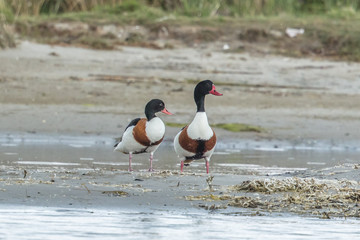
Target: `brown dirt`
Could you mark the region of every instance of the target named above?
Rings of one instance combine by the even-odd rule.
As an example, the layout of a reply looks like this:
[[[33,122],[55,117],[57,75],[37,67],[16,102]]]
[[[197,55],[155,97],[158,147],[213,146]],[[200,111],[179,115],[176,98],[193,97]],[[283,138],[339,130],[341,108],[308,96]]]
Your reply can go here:
[[[300,35],[293,38],[286,34],[286,27],[283,22],[273,22],[266,24],[261,22],[243,21],[224,23],[214,23],[212,26],[200,24],[179,24],[171,22],[164,22],[160,21],[143,25],[122,25],[114,23],[104,23],[100,22],[88,23],[62,20],[64,21],[51,21],[35,23],[31,23],[17,22],[14,27],[14,32],[18,33],[28,39],[34,39],[42,43],[53,44],[64,46],[76,46],[97,49],[119,49],[123,46],[134,46],[158,49],[167,49],[187,47],[208,47],[212,45],[221,44],[228,46],[227,52],[246,52],[262,54],[282,54],[290,56],[305,57],[324,57],[337,59],[342,57],[341,50],[344,41],[340,41],[338,36],[331,36],[331,33],[327,33],[329,39],[322,39],[314,32],[329,31],[328,26],[314,30],[310,28],[308,36]],[[327,37],[326,33],[323,38]]]

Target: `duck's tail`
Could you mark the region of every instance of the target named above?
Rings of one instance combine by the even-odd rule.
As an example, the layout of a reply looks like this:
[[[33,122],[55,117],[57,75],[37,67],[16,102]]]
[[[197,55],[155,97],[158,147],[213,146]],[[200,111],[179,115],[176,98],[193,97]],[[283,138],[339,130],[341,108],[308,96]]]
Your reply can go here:
[[[118,139],[117,137],[116,142],[114,146],[114,151],[116,151],[118,146],[122,141],[122,137],[119,138]]]

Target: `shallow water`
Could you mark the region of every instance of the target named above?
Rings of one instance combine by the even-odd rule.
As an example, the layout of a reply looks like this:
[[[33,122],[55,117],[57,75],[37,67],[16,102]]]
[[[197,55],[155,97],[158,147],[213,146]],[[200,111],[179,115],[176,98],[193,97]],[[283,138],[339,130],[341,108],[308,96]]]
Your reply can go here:
[[[260,239],[264,238],[269,239],[359,239],[360,233],[359,220],[353,219],[340,219],[326,220],[288,215],[248,216],[201,213],[157,212],[152,213],[146,212],[127,212],[119,210],[99,210],[65,209],[53,208],[0,206],[0,239],[73,239],[77,238],[92,239],[207,239]]]
[[[80,209],[74,208],[40,207],[20,205],[11,205],[1,204],[0,209],[0,239],[65,239],[91,238],[106,239],[258,239],[266,238],[272,239],[360,239],[360,219],[335,219],[327,220],[287,214],[268,214],[264,216],[249,216],[249,212],[232,213],[228,215],[223,212],[211,212],[196,208],[176,209],[169,211],[156,210],[152,211],[146,209],[132,210],[93,207]],[[115,169],[126,170],[128,164],[126,155],[119,153],[113,152],[113,139],[104,137],[44,136],[34,134],[26,136],[8,135],[0,135],[0,162],[3,172],[8,167],[17,167],[26,169],[53,168],[85,169],[90,168]],[[210,164],[211,172],[224,173],[250,173],[254,172],[260,175],[272,175],[308,169],[314,169],[325,168],[345,163],[359,163],[360,150],[331,150],[324,148],[295,148],[289,145],[281,147],[257,144],[252,147],[239,147],[235,144],[226,144],[220,142]],[[156,153],[154,167],[158,170],[179,170],[179,164],[173,151],[171,142],[164,142]],[[134,167],[135,171],[148,169],[148,155],[137,155],[134,159]],[[197,162],[191,165],[191,171],[204,172],[204,163]]]
[[[48,136],[38,135],[37,134],[24,136],[14,135],[4,135],[0,136],[0,163],[2,166],[41,167],[57,166],[73,168],[95,168],[127,170],[128,162],[128,156],[118,152],[113,152],[114,139],[102,137]],[[247,143],[242,145],[230,143],[222,143],[220,142],[211,160],[210,167],[213,172],[218,172],[223,173],[232,172],[253,171],[260,174],[273,175],[309,169],[315,169],[324,168],[346,163],[359,163],[360,150],[330,150],[326,147],[322,148],[297,148],[290,145],[286,145],[282,147],[270,145],[263,145],[259,144],[251,146]],[[154,168],[157,170],[175,170],[179,169],[179,162],[173,150],[172,143],[168,141],[164,141],[155,154],[154,158]],[[149,154],[134,155],[133,164],[135,170],[143,170],[148,168],[148,160]],[[204,171],[204,161],[194,161],[191,165],[191,171]]]

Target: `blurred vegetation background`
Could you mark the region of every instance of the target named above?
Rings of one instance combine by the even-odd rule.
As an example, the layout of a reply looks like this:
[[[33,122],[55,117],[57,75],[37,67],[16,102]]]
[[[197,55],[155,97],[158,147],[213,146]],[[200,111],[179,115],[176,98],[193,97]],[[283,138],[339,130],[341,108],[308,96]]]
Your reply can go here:
[[[181,15],[196,17],[223,16],[237,17],[246,16],[254,16],[258,15],[269,16],[284,13],[296,15],[313,14],[338,14],[343,15],[350,14],[354,14],[360,10],[360,0],[0,0],[0,12],[7,20],[13,20],[14,17],[27,15],[32,16],[37,16],[41,14],[60,14],[69,12],[86,11],[93,11],[105,7],[111,7],[114,12],[120,13],[126,10],[130,10],[134,11],[144,7],[159,8],[161,11],[175,13]]]
[[[15,46],[14,35],[46,43],[55,44],[59,43],[85,45],[89,47],[101,49],[114,49],[114,45],[132,44],[140,42],[140,46],[156,46],[148,41],[159,36],[160,31],[164,30],[173,38],[182,38],[188,41],[215,41],[236,31],[242,31],[238,35],[238,40],[254,43],[265,42],[273,49],[271,53],[295,56],[317,56],[334,57],[341,60],[360,61],[360,0],[0,0],[0,48]],[[150,34],[130,33],[125,42],[113,34],[99,35],[99,26],[105,24],[126,25],[139,25],[146,26]],[[54,22],[79,22],[87,24],[82,31],[67,33],[63,31],[59,34],[55,27],[50,24]],[[287,27],[305,28],[305,32],[302,36],[289,40],[282,34]],[[189,32],[182,34],[177,33],[175,27],[188,25],[207,26],[195,33]],[[189,38],[190,34],[197,35]]]

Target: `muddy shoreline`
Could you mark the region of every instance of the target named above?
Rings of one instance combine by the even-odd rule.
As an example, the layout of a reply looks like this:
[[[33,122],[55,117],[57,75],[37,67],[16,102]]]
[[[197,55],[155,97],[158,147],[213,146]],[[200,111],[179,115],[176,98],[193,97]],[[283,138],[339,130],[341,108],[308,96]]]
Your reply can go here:
[[[148,99],[157,97],[163,99],[168,109],[174,112],[174,117],[163,117],[164,121],[170,122],[185,123],[192,119],[195,109],[192,97],[194,82],[204,79],[212,79],[225,97],[210,97],[206,99],[206,108],[210,123],[244,123],[261,126],[266,129],[267,133],[257,134],[220,132],[233,138],[244,137],[276,139],[328,139],[336,142],[349,141],[357,141],[360,137],[357,131],[360,105],[358,92],[359,64],[351,63],[295,59],[273,56],[254,56],[246,54],[232,54],[213,50],[210,57],[205,54],[211,50],[194,49],[156,50],[136,48],[125,48],[121,51],[97,51],[78,48],[49,46],[25,42],[15,49],[8,49],[0,52],[0,83],[2,91],[0,99],[2,117],[0,121],[0,131],[80,134],[120,134],[127,121],[142,114],[144,105]],[[57,56],[51,55],[55,51]]]
[[[130,119],[142,116],[144,105],[151,98],[162,98],[174,116],[161,116],[165,122],[185,123],[191,120],[195,111],[192,95],[195,80],[212,79],[224,97],[208,97],[205,102],[210,123],[246,123],[262,127],[267,130],[261,133],[245,132],[235,133],[216,128],[218,138],[225,143],[239,143],[238,147],[265,147],[276,148],[289,146],[316,149],[359,152],[359,129],[360,101],[359,88],[360,65],[356,63],[321,61],[309,59],[294,59],[276,56],[227,53],[221,50],[203,48],[158,50],[127,47],[117,51],[100,51],[69,47],[49,46],[23,41],[17,48],[0,51],[0,114],[0,136],[16,136],[23,139],[40,135],[59,136],[104,137],[110,141],[121,134]],[[231,206],[225,210],[220,207],[227,202],[206,200],[188,201],[184,197],[191,195],[223,195],[227,187],[249,180],[264,180],[269,176],[258,174],[235,174],[231,172],[213,172],[215,192],[210,192],[206,179],[210,176],[189,170],[183,175],[176,170],[163,170],[152,174],[145,172],[128,173],[115,168],[111,171],[99,168],[71,170],[59,167],[27,166],[1,166],[0,173],[0,204],[86,208],[125,208],[190,211],[194,209],[224,211],[239,211]],[[350,181],[355,192],[359,191],[359,176],[358,163],[318,170],[304,171],[275,176],[274,179],[300,178],[336,181],[343,179]],[[171,142],[179,128],[167,127],[165,141]],[[249,210],[253,213],[266,211],[262,208]],[[245,191],[231,195],[249,196]],[[330,212],[325,208],[316,216],[323,217],[322,212]],[[341,217],[341,212],[330,216]]]
[[[145,170],[138,170],[132,174],[115,167],[111,171],[100,168],[88,169],[67,168],[59,166],[52,167],[40,166],[2,167],[0,182],[0,203],[4,206],[33,206],[82,209],[113,209],[146,212],[159,211],[170,212],[191,212],[206,211],[225,214],[256,215],[287,213],[324,218],[337,218],[360,217],[360,212],[357,204],[360,196],[360,189],[358,181],[358,171],[359,165],[350,164],[322,170],[298,171],[291,173],[272,176],[258,175],[251,171],[241,174],[212,172],[210,176],[190,168],[185,170],[181,175],[178,170],[161,170],[150,174]],[[250,184],[251,182],[268,185],[269,191],[262,188],[250,190],[247,186],[242,190],[233,190],[242,185]],[[299,183],[305,182],[308,186],[305,190],[300,187]],[[272,187],[279,187],[279,192],[271,190]],[[287,185],[289,189],[280,189]]]

